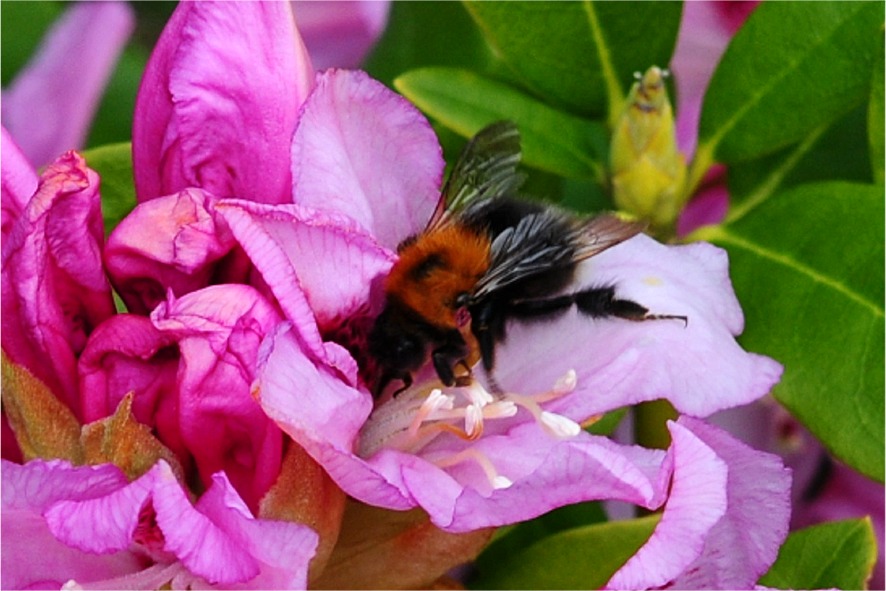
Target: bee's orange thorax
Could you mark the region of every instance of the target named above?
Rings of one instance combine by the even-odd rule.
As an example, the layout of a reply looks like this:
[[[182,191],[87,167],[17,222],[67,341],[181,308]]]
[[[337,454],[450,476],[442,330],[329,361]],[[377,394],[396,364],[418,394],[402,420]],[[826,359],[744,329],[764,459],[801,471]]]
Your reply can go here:
[[[393,267],[386,281],[386,291],[389,297],[395,298],[429,323],[442,328],[456,328],[456,300],[460,295],[471,293],[478,281],[489,267],[490,239],[485,235],[462,226],[452,225],[423,234],[400,250],[400,259]]]

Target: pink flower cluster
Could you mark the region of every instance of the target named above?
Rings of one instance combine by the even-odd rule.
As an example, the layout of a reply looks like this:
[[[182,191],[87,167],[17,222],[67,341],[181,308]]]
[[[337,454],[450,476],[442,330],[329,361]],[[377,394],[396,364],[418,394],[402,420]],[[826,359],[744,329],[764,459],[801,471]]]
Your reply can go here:
[[[706,244],[667,247],[641,235],[581,264],[579,282],[616,284],[620,295],[658,311],[687,316],[690,323],[597,321],[567,315],[545,326],[513,324],[499,355],[497,378],[508,394],[492,396],[482,385],[445,389],[426,378],[390,402],[375,403],[361,378],[362,338],[383,300],[378,284],[396,259],[396,244],[425,226],[437,203],[445,163],[431,126],[413,106],[362,72],[335,69],[315,74],[287,3],[197,3],[179,5],[152,55],[139,92],[132,145],[137,206],[106,239],[102,228],[98,177],[75,152],[63,154],[38,177],[3,130],[3,350],[10,362],[32,372],[83,424],[106,418],[131,392],[133,415],[171,451],[186,477],[183,483],[164,459],[130,482],[114,465],[76,466],[59,460],[3,461],[3,584],[15,587],[55,585],[158,587],[194,585],[304,588],[319,536],[305,525],[263,517],[263,501],[278,479],[287,447],[301,446],[348,496],[391,511],[421,508],[442,531],[465,532],[526,520],[561,505],[595,499],[618,499],[664,513],[650,540],[608,581],[611,588],[752,586],[773,562],[788,529],[790,474],[776,457],[753,450],[700,419],[764,396],[782,374],[775,361],[743,351],[733,339],[743,328],[743,315],[732,290],[725,252]],[[630,404],[665,398],[684,416],[668,425],[672,441],[667,451],[620,445],[580,429],[601,414]],[[112,285],[129,312],[114,312]]]

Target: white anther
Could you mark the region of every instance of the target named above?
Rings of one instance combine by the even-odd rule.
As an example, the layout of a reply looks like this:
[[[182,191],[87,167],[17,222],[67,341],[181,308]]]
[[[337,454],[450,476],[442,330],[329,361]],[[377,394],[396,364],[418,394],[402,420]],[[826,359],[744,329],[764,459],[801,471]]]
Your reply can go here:
[[[546,411],[542,411],[540,415],[539,419],[546,432],[559,439],[571,438],[577,436],[581,431],[581,426],[567,417]]]

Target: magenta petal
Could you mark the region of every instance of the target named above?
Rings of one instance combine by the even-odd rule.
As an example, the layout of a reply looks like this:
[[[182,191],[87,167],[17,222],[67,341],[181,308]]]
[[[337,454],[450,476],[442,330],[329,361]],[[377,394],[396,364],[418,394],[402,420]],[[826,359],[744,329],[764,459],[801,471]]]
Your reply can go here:
[[[650,539],[608,582],[607,587],[637,589],[666,586],[682,589],[751,588],[774,561],[787,534],[790,511],[790,473],[776,456],[756,451],[721,431],[696,419],[682,417],[678,422],[669,424],[672,440],[671,452],[674,457],[674,475],[669,498],[661,520]]]
[[[278,476],[282,459],[283,436],[281,431],[268,419],[251,393],[259,347],[266,334],[272,332],[281,319],[277,311],[254,289],[248,286],[227,284],[205,288],[161,305],[150,316],[157,330],[176,339],[181,359],[178,376],[178,414],[182,440],[194,458],[204,483],[209,484],[212,474],[224,470],[253,510]]]
[[[115,312],[109,288],[103,272],[100,252],[103,239],[103,230],[98,191],[98,177],[75,152],[69,152],[47,168],[41,177],[39,188],[2,245],[2,348],[13,362],[24,366],[42,381],[79,415],[76,387],[76,355],[80,353],[92,328]]]
[[[59,587],[72,578],[82,583],[126,575],[142,568],[141,558],[128,552],[109,555],[89,554],[60,542],[50,531],[42,514],[55,503],[66,500],[83,500],[101,496],[126,485],[126,478],[119,469],[110,465],[83,467],[72,467],[68,462],[35,460],[23,465],[2,461],[2,519],[3,541],[0,559],[2,563],[3,587],[12,589]]]
[[[321,70],[332,67],[347,68],[358,68],[386,25],[391,2],[387,0],[376,0],[372,2],[347,0],[339,1],[295,0],[294,7],[298,27],[316,69]]]
[[[367,314],[372,282],[378,278],[386,275],[396,258],[394,253],[380,246],[348,217],[334,212],[317,211],[294,205],[268,206],[242,201],[227,200],[218,208],[229,222],[236,237],[253,257],[255,264],[265,276],[265,280],[281,301],[286,300],[286,294],[278,293],[283,286],[288,292],[290,287],[281,283],[272,272],[265,273],[267,257],[265,252],[251,247],[240,239],[255,236],[247,231],[250,225],[244,217],[248,217],[252,224],[256,224],[286,258],[306,299],[321,329],[327,330],[360,313]]]
[[[3,93],[2,110],[3,124],[20,145],[23,152],[34,166],[42,166],[67,150],[81,148],[105,86],[134,27],[134,12],[126,2],[86,3],[72,5],[52,28],[44,39],[38,52]]]
[[[224,200],[216,207],[229,225],[234,235],[260,273],[304,345],[315,359],[337,370],[352,384],[357,384],[357,365],[349,353],[335,342],[324,342],[312,304],[323,306],[318,311],[328,319],[345,315],[344,310],[355,311],[360,305],[360,300],[366,297],[373,274],[390,268],[390,254],[375,245],[371,238],[338,215],[314,213],[307,214],[304,208],[289,206],[266,206],[235,200]],[[327,265],[333,261],[312,258],[311,252],[332,256],[338,261],[347,263],[346,268],[331,270]],[[305,250],[301,250],[303,238]]]
[[[310,89],[314,72],[295,26],[289,2],[185,2],[179,5],[161,36],[146,69],[138,95],[133,132],[133,158],[137,197],[142,201],[197,186],[223,197],[238,197],[261,202],[277,203],[291,201],[290,145],[299,107]]]
[[[158,198],[139,205],[121,221],[109,237],[104,258],[113,283],[131,312],[147,313],[165,298],[168,288],[180,296],[208,284],[215,267],[214,263],[227,254],[234,246],[234,241],[225,223],[217,218],[214,209],[216,198],[200,189],[187,189],[178,193]]]
[[[743,329],[743,316],[729,279],[726,252],[705,243],[668,247],[641,235],[597,255],[580,266],[576,284],[584,286],[616,285],[616,296],[633,300],[657,314],[687,315],[688,323],[676,319],[635,322],[613,318],[591,319],[573,310],[558,319],[543,323],[509,323],[507,342],[500,347],[496,375],[503,387],[517,391],[542,391],[570,368],[578,372],[577,389],[572,395],[551,403],[550,409],[580,421],[601,412],[647,400],[662,398],[669,400],[680,412],[702,417],[722,409],[748,403],[766,394],[781,376],[782,366],[769,358],[745,352],[733,338]]]
[[[2,141],[0,165],[2,186],[2,197],[0,201],[2,208],[2,224],[0,231],[4,239],[36,190],[38,185],[38,178],[36,173],[6,129],[2,126]]]
[[[187,466],[187,454],[180,435],[179,420],[177,373],[179,362],[177,339],[156,329],[148,318],[129,314],[121,314],[108,319],[93,332],[79,360],[80,391],[84,422],[91,422],[111,415],[126,394],[133,392],[132,412],[137,420],[153,429],[160,441],[178,455],[180,461]]]
[[[248,582],[252,588],[276,589],[280,588],[297,589],[307,588],[307,567],[315,552],[319,539],[315,532],[299,524],[281,521],[259,520],[253,518],[223,473],[218,473],[212,477],[212,485],[196,505],[198,511],[210,518],[215,525],[241,549],[261,563],[261,574]],[[221,560],[215,560],[218,564],[207,566],[211,568],[230,568]]]
[[[332,70],[318,75],[316,87],[305,103],[292,144],[293,195],[296,203],[316,209],[345,213],[351,217],[387,248],[394,249],[400,241],[425,227],[439,199],[439,191],[444,165],[440,148],[430,124],[413,105],[361,71]]]

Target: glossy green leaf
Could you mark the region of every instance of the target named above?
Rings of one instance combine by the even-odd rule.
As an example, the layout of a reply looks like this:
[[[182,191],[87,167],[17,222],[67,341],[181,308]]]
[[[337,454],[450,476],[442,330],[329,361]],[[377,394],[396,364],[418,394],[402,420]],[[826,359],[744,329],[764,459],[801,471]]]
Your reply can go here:
[[[747,350],[769,355],[786,366],[782,381],[773,394],[839,458],[867,475],[882,481],[884,464],[884,247],[883,234],[884,200],[881,186],[831,181],[804,185],[773,196],[750,214],[726,225],[704,228],[692,237],[714,242],[729,250],[732,281],[746,316],[745,331],[739,340]]]
[[[738,163],[729,167],[728,178],[730,205],[727,222],[743,216],[778,192],[809,182],[831,180],[844,180],[868,183],[873,181],[867,144],[859,139],[866,135],[867,109],[866,105],[860,105],[828,127],[816,129],[801,142],[764,157]]]
[[[826,523],[800,530],[790,534],[780,550],[778,558],[769,571],[759,580],[759,585],[782,589],[865,589],[877,556],[877,543],[869,518]]]
[[[886,129],[884,129],[884,110],[886,106],[884,102],[884,86],[886,86],[886,76],[884,76],[884,48],[881,44],[879,62],[874,71],[872,79],[868,112],[868,135],[870,147],[870,158],[875,178],[879,183],[884,183],[884,160],[886,160],[886,148],[883,143],[886,139]]]
[[[549,103],[585,115],[617,115],[636,71],[644,71],[652,65],[667,66],[673,51],[679,26],[682,4],[674,2],[600,2],[587,0],[580,2],[491,2],[470,0],[465,4],[499,57],[514,71],[523,86]]]
[[[409,70],[430,66],[471,67],[477,69],[494,61],[494,57],[476,25],[460,3],[449,1],[426,1],[422,2],[392,2],[387,27],[364,64],[364,69],[375,78],[390,86],[396,77]]]
[[[87,165],[98,173],[101,179],[101,200],[105,231],[109,234],[116,226],[136,205],[134,189],[131,153],[131,146],[128,142],[104,146],[83,152]]]
[[[502,119],[510,119],[517,123],[522,136],[523,162],[530,166],[571,178],[601,178],[608,140],[604,127],[598,123],[556,110],[512,87],[466,70],[447,68],[424,68],[406,73],[395,80],[395,87],[431,117],[465,137],[470,137],[488,123]]]
[[[473,589],[596,589],[602,587],[611,577],[638,549],[649,537],[660,518],[657,514],[633,520],[601,523],[568,529],[541,538],[526,546],[509,547],[507,552],[492,552],[500,540],[492,544],[488,552],[480,555],[475,564],[478,573],[467,585]]]
[[[870,81],[882,41],[883,8],[879,2],[822,2],[810,3],[794,2],[767,2],[758,7],[732,41],[712,78],[704,100],[699,129],[699,159],[731,163],[765,154],[806,137],[811,131],[834,120],[868,98]]]

